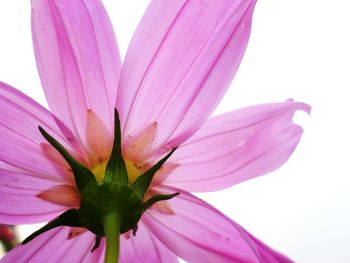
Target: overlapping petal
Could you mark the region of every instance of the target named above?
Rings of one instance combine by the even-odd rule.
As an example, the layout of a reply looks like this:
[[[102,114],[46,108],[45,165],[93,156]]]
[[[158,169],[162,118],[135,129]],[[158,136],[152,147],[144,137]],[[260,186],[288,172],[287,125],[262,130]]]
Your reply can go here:
[[[92,253],[90,252],[95,242],[95,237],[91,232],[86,232],[74,238],[68,240],[68,237],[70,229],[69,227],[58,227],[47,232],[39,236],[27,244],[25,245],[19,245],[6,255],[1,261],[3,263],[11,263],[16,262],[16,263],[39,262],[61,263],[82,262],[80,263],[103,262],[104,246],[101,246]]]
[[[180,192],[180,195],[170,200],[169,204],[174,212],[174,215],[164,214],[156,211],[148,212],[145,221],[152,232],[167,246],[183,259],[189,262],[212,263],[210,262],[230,263],[234,262],[241,263],[245,262],[250,263],[293,262],[282,255],[274,251],[259,241],[252,237],[244,229],[211,206],[186,192],[175,188],[163,187],[157,189],[161,192]]]
[[[209,1],[189,0],[179,1],[152,1],[145,14],[139,26],[131,43],[123,66],[117,99],[117,105],[124,128],[124,137],[131,136],[155,122],[159,123],[155,148],[166,144],[170,147],[177,146],[195,132],[207,119],[217,105],[234,76],[241,60],[247,44],[250,32],[252,13],[256,0],[239,0],[235,1],[225,0]]]
[[[83,145],[87,144],[86,132],[88,110],[92,110],[102,121],[106,127],[111,132],[113,128],[113,112],[121,65],[119,53],[112,27],[101,1],[97,0],[78,0],[74,1],[58,0],[32,0],[32,30],[34,46],[38,69],[47,99],[52,112],[60,118],[78,137]]]
[[[148,263],[161,263],[165,262],[169,263],[173,263],[177,262],[177,256],[174,254],[159,241],[149,230],[141,220],[138,225],[138,230],[136,236],[131,236],[127,238],[123,235],[120,236],[121,240],[120,263],[137,263],[141,262]]]
[[[0,194],[1,198],[0,207],[0,222],[6,224],[14,225],[19,224],[37,223],[51,220],[66,210],[68,210],[66,206],[59,205],[49,202],[38,197],[40,193],[57,185],[57,182],[42,178],[37,178],[29,174],[18,171],[11,171],[0,168]],[[61,193],[63,196],[67,193],[63,192]]]
[[[0,161],[11,165],[35,176],[58,182],[64,182],[68,181],[67,172],[61,169],[47,157],[43,145],[46,141],[39,131],[38,126],[40,125],[61,142],[66,148],[70,150],[72,154],[77,156],[80,154],[71,147],[76,144],[74,137],[70,136],[68,129],[64,129],[64,127],[53,115],[40,105],[22,93],[4,83],[0,83]]]
[[[292,120],[295,111],[300,110],[309,112],[310,108],[307,104],[291,101],[280,103],[275,103],[259,105],[246,108],[212,118],[192,137],[180,147],[171,158],[171,162],[178,164],[177,168],[167,177],[163,183],[190,191],[212,191],[226,188],[241,182],[272,171],[280,167],[292,154],[302,135],[302,128],[298,125],[294,124]]]
[[[105,240],[103,239],[98,249],[91,252],[96,237],[91,233],[87,231],[73,238],[69,239],[69,233],[71,229],[68,227],[58,227],[41,235],[26,245],[19,245],[5,256],[1,262],[16,262],[20,263],[29,262],[68,262],[84,262],[88,263],[95,262],[95,263],[102,262],[104,258]],[[177,262],[177,256],[167,248],[152,234],[142,222],[140,222],[138,232],[136,237],[132,237],[126,238],[121,235],[121,240],[120,263],[134,263],[138,262],[153,263],[161,263],[166,262],[173,263]]]
[[[253,236],[253,235],[242,229],[249,237],[255,245],[259,247],[260,262],[265,263],[289,263],[293,262],[293,261],[280,253],[276,251],[274,251],[269,247],[265,244]]]

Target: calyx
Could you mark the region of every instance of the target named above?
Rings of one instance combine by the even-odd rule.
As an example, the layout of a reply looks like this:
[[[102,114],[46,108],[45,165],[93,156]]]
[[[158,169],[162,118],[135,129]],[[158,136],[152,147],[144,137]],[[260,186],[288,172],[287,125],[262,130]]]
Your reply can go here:
[[[119,231],[120,235],[132,229],[134,235],[136,235],[138,222],[145,211],[157,202],[170,199],[180,193],[169,194],[161,195],[163,194],[154,195],[144,202],[144,197],[150,186],[153,178],[155,174],[174,152],[176,148],[171,151],[158,162],[140,176],[131,184],[129,181],[126,166],[122,155],[120,123],[117,110],[115,110],[114,142],[112,152],[106,168],[105,174],[102,183],[98,183],[93,173],[78,161],[54,138],[39,126],[39,130],[45,138],[62,156],[70,166],[73,173],[77,188],[80,194],[80,205],[78,209],[69,209],[26,238],[22,244],[26,244],[41,234],[49,230],[59,226],[82,227],[87,229],[96,235],[96,241],[92,251],[99,246],[101,238],[106,235],[104,223],[105,218],[111,215],[118,219]]]

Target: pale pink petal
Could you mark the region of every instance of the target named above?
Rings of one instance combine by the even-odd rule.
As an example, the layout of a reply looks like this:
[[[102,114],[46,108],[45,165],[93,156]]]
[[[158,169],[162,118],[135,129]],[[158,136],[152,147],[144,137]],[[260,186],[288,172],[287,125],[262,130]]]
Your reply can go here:
[[[179,165],[162,183],[190,191],[212,191],[226,188],[241,182],[270,172],[278,168],[289,159],[300,139],[302,134],[302,128],[292,122],[295,111],[300,110],[309,112],[310,107],[303,103],[288,101],[281,103],[273,103],[249,107],[212,118],[192,137],[176,151],[169,161]]]
[[[111,155],[113,141],[112,134],[109,133],[108,130],[102,122],[100,118],[92,111],[88,109],[87,120],[88,118],[87,125],[87,142],[89,150],[88,154],[89,156],[89,160],[93,163],[97,163],[102,162],[107,159]]]
[[[123,152],[124,157],[130,160],[139,165],[142,165],[144,161],[152,155],[155,137],[156,137],[158,124],[154,122],[145,129],[141,130],[138,134],[129,134],[124,143]]]
[[[172,263],[177,262],[177,256],[162,244],[149,230],[141,220],[138,225],[138,230],[135,237],[131,234],[128,238],[125,234],[120,236],[121,240],[120,263],[137,263],[141,262],[146,263],[164,263],[162,262]]]
[[[25,245],[19,245],[8,253],[1,261],[3,263],[10,263],[17,262],[15,263],[39,262],[62,263],[80,262],[85,263],[96,263],[103,262],[103,255],[104,247],[102,244],[96,251],[90,253],[95,241],[95,237],[92,233],[86,232],[78,237],[67,240],[70,228],[68,227],[57,227],[41,235]]]
[[[227,0],[206,1],[198,0],[178,1],[152,1],[145,14],[139,26],[131,43],[123,66],[117,99],[117,106],[123,126],[123,134],[124,138],[134,133],[140,132],[154,122],[158,122],[157,145],[162,147],[166,142],[168,147],[177,146],[195,132],[207,119],[221,99],[234,76],[240,63],[247,44],[250,32],[252,13],[256,0],[239,0],[235,1]]]
[[[178,192],[181,194],[168,201],[175,214],[173,215],[166,214],[150,209],[144,217],[144,221],[150,229],[168,248],[172,250],[180,257],[189,262],[211,263],[216,262],[225,263],[223,262],[252,263],[291,262],[290,260],[269,248],[250,236],[244,229],[205,202],[185,192],[175,188],[162,187],[157,190],[164,193]]]
[[[39,73],[50,108],[80,139],[82,143],[86,146],[87,113],[89,109],[96,113],[111,133],[113,127],[113,113],[121,65],[119,53],[112,27],[106,12],[100,0],[78,0],[74,1],[60,0],[32,0],[32,30],[34,46]]]
[[[43,152],[45,156],[55,167],[57,172],[61,174],[68,182],[74,183],[74,178],[72,173],[71,172],[71,168],[69,165],[60,153],[51,145],[47,142],[48,143],[41,143],[40,145]]]
[[[37,197],[45,201],[71,208],[75,208],[79,207],[80,201],[80,197],[78,191],[75,186],[67,185],[55,185],[37,194]]]
[[[60,130],[54,117],[44,108],[22,93],[3,83],[0,84],[0,161],[6,163],[30,173],[34,176],[56,181],[59,182],[65,182],[69,181],[67,173],[69,171],[59,168],[47,155],[47,153],[42,146],[46,141],[39,131],[38,126],[41,126],[49,133],[62,143],[74,156],[80,155],[70,147],[71,142],[75,140],[72,138],[67,139]]]
[[[69,208],[71,208],[71,204],[61,204],[48,201],[38,197],[42,193],[52,188],[56,187],[57,182],[42,178],[37,178],[30,174],[28,174],[18,171],[10,171],[6,169],[0,168],[0,222],[7,224],[22,224],[43,222],[51,220]],[[68,190],[61,189],[60,193],[66,200],[70,193]]]

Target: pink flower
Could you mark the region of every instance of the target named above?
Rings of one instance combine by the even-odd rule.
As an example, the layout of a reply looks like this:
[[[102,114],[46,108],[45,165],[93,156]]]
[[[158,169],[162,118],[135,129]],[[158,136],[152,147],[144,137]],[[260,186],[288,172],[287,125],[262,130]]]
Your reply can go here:
[[[272,250],[214,208],[189,193],[219,190],[277,169],[287,160],[300,140],[303,129],[291,121],[295,110],[309,111],[309,105],[292,101],[254,106],[208,119],[233,79],[244,53],[249,37],[255,0],[219,0],[215,1],[187,0],[172,1],[152,0],[137,30],[122,65],[111,24],[100,0],[32,0],[32,33],[38,69],[51,113],[28,97],[4,83],[0,83],[0,224],[19,224],[49,221],[71,208],[79,208],[81,198],[71,168],[38,130],[39,125],[56,139],[78,160],[92,172],[101,184],[112,149],[114,136],[114,107],[118,110],[121,123],[122,149],[130,184],[173,148],[179,147],[155,175],[146,194],[146,199],[157,194],[181,193],[172,199],[156,203],[142,215],[136,236],[126,232],[120,236],[121,243],[120,262],[176,262],[178,257],[190,262],[292,262],[287,258]],[[4,257],[0,262],[103,262],[105,250],[105,238],[94,252],[95,235],[84,228],[61,226],[43,233],[25,245],[19,245]]]

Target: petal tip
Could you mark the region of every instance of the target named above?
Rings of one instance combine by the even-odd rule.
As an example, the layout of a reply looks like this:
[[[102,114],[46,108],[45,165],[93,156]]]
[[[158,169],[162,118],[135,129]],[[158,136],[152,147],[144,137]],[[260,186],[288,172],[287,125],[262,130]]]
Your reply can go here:
[[[311,109],[312,109],[310,105],[308,104],[307,103],[294,101],[294,99],[292,98],[290,98],[285,101],[288,102],[289,102],[294,104],[295,106],[295,110],[301,110],[308,114],[309,115],[311,115]]]

